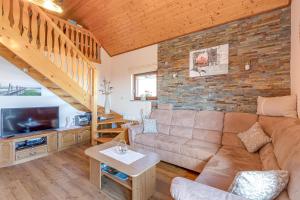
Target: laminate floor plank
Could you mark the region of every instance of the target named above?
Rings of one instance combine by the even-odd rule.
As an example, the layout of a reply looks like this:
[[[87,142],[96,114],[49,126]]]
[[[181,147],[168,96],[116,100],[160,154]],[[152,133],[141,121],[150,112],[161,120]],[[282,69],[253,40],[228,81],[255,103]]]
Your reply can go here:
[[[110,199],[108,196],[99,192],[97,188],[89,182],[89,158],[84,154],[84,150],[91,146],[87,144],[85,145],[78,145],[42,158],[25,163],[5,168],[0,169],[0,200],[105,200]],[[162,162],[157,165],[157,177],[156,192],[150,200],[167,200],[171,199],[170,192],[170,184],[172,179],[177,176],[185,177],[191,179],[195,179],[198,174],[182,168]],[[112,194],[108,195],[117,199],[123,199],[122,195],[128,196],[128,192],[122,189],[117,189],[113,183],[107,183],[108,191]]]

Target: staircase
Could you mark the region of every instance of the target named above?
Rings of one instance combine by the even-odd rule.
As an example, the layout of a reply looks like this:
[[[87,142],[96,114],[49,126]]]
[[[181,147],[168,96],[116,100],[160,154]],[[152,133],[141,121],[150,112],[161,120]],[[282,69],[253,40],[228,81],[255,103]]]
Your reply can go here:
[[[54,15],[48,13],[48,15],[52,20],[62,31],[73,43],[90,61],[97,63],[101,63],[101,59],[100,54],[101,47],[100,43],[90,31],[70,23],[69,22]]]
[[[80,110],[85,111],[91,111],[93,115],[92,126],[93,143],[95,143],[97,135],[97,71],[93,62],[100,62],[100,44],[86,31],[84,32],[75,26],[68,26],[57,19],[51,18],[40,8],[31,4],[26,0],[0,0],[0,31],[0,54],[5,58],[27,73],[32,77],[71,105]]]
[[[123,116],[113,111],[112,110],[110,114],[105,114],[104,112],[104,108],[100,106],[98,106],[98,117],[104,117],[108,119],[101,121],[99,120],[97,123],[97,137],[96,142],[99,143],[105,143],[110,141],[113,140],[119,141],[120,140],[124,140],[129,143],[127,136],[127,128],[121,126],[124,124],[130,121],[123,119]]]

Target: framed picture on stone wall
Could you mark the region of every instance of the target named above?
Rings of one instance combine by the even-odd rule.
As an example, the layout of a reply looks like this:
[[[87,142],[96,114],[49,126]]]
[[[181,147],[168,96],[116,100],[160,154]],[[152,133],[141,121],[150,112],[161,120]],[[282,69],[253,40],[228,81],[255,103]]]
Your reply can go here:
[[[225,44],[221,45],[209,48],[192,51],[190,53],[190,58],[189,75],[190,77],[209,76],[214,75],[227,74],[228,72],[229,58],[229,44]]]

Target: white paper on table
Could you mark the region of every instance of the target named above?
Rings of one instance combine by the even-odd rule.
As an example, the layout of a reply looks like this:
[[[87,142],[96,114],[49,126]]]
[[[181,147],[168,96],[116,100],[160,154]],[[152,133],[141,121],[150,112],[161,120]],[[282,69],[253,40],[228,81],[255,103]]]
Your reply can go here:
[[[144,157],[145,157],[145,155],[138,152],[132,151],[133,150],[128,150],[125,154],[121,154],[117,153],[116,147],[115,146],[104,150],[98,151],[103,154],[119,161],[125,164],[129,165],[134,162]]]

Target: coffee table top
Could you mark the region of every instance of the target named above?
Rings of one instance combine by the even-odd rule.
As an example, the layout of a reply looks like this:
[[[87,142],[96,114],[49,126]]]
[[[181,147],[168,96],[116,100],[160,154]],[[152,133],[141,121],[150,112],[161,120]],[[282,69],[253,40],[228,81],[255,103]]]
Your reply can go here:
[[[152,167],[159,163],[160,161],[159,155],[153,152],[150,152],[143,149],[135,148],[129,146],[129,149],[143,154],[146,156],[128,165],[113,158],[105,155],[99,152],[100,151],[110,148],[117,145],[118,143],[114,141],[112,141],[107,143],[95,146],[88,148],[85,152],[85,154],[94,159],[98,161],[116,169],[132,177],[136,177],[138,176]]]

